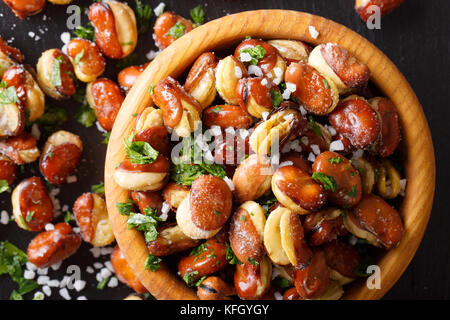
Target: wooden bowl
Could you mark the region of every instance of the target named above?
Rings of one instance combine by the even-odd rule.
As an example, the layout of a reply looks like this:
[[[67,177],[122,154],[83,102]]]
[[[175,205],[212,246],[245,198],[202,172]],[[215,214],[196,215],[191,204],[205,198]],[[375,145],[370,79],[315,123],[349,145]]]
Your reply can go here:
[[[134,126],[134,119],[131,115],[152,104],[151,96],[148,92],[149,87],[167,76],[177,77],[190,66],[201,53],[235,44],[247,36],[258,37],[265,39],[298,39],[315,45],[327,42],[337,43],[352,53],[369,67],[372,73],[372,80],[397,106],[403,129],[403,141],[406,151],[405,173],[408,180],[406,195],[399,211],[404,221],[405,233],[398,247],[386,253],[378,263],[381,270],[381,288],[372,290],[367,288],[365,281],[360,280],[346,288],[344,299],[380,299],[394,284],[405,270],[419,246],[428,222],[433,201],[435,182],[435,162],[431,135],[421,106],[414,92],[404,77],[392,62],[376,47],[358,34],[339,24],[321,17],[301,12],[281,10],[259,10],[230,15],[210,22],[197,28],[176,41],[159,55],[147,68],[126,97],[116,121],[111,135],[107,153],[105,171],[105,182],[108,211],[116,239],[130,265],[148,291],[158,299],[197,299],[196,293],[185,285],[183,281],[165,267],[155,272],[144,270],[144,262],[148,254],[142,234],[134,230],[128,230],[126,226],[126,217],[120,215],[115,207],[115,202],[126,202],[129,192],[116,184],[113,178],[114,169],[124,158],[123,138],[130,134]],[[314,39],[309,32],[309,26],[314,26],[319,33],[318,39]]]

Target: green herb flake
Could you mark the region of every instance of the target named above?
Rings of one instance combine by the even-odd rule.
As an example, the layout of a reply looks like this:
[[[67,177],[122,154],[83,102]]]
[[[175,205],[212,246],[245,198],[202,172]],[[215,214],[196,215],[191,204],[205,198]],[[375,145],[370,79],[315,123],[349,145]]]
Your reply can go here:
[[[172,38],[177,39],[181,37],[185,34],[186,26],[181,22],[179,21],[173,25],[165,35],[166,37],[169,36],[174,37]]]
[[[64,215],[63,221],[67,223],[69,223],[74,220],[73,214],[69,211],[66,211]]]
[[[25,222],[30,222],[32,221],[35,214],[35,211],[28,211],[25,219],[27,221]]]
[[[131,133],[128,138],[124,139],[124,144],[126,153],[129,160],[134,164],[150,164],[154,162],[158,158],[159,152],[154,149],[149,143],[142,141],[133,141],[134,137],[134,133]]]
[[[1,181],[0,179],[0,194],[8,190],[9,188],[9,186],[8,181],[2,179]]]
[[[152,95],[153,95],[154,88],[154,84],[152,84],[148,90],[148,93]]]
[[[157,229],[158,223],[161,219],[156,216],[156,210],[149,208],[152,210],[144,210],[144,214],[131,212],[127,221],[127,226],[129,229],[133,228],[140,231],[143,231],[145,240],[148,243],[157,239],[158,233]]]
[[[249,263],[255,266],[259,266],[259,262],[249,257],[248,260]]]
[[[108,282],[110,278],[111,277],[106,277],[108,278],[103,278],[99,283],[98,281],[97,288],[99,290],[103,290]]]
[[[349,197],[355,198],[357,194],[357,188],[356,184],[354,184],[351,189],[347,194]]]
[[[5,81],[0,81],[0,88],[7,88],[8,87],[8,83]]]
[[[138,29],[138,34],[142,34],[148,31],[150,25],[150,21],[152,14],[152,8],[147,4],[144,5],[141,0],[135,0],[136,4],[136,17]]]
[[[161,261],[162,263],[162,259],[151,254],[148,254],[144,266],[146,270],[150,270],[153,272],[157,271],[161,266],[160,265]]]
[[[80,26],[76,27],[75,31],[74,32],[77,37],[88,40],[93,41],[95,41],[95,33],[94,29],[91,24],[90,22],[87,27]]]
[[[206,276],[204,276],[199,279],[201,280],[198,280],[195,284],[196,287],[199,287],[203,282],[206,278]]]
[[[52,67],[51,80],[51,84],[56,87],[62,85],[61,72],[61,64],[64,64],[65,62],[64,58],[61,55],[53,59]]]
[[[280,91],[272,89],[271,88],[270,93],[272,100],[273,107],[276,108],[284,101],[283,97]]]
[[[272,281],[275,287],[282,289],[286,289],[290,287],[291,285],[287,279],[282,277],[277,277]]]
[[[100,183],[95,185],[92,185],[91,187],[91,191],[94,193],[105,194],[105,187],[103,182]]]
[[[321,136],[322,136],[322,133],[321,128],[315,121],[312,117],[313,116],[308,116],[308,119],[311,126],[311,128],[316,135]]]
[[[96,121],[96,117],[95,110],[87,105],[88,104],[83,104],[79,109],[75,117],[78,122],[87,128],[91,127]]]
[[[219,114],[223,109],[221,106],[217,106],[213,108],[212,111],[216,113],[217,114]]]
[[[243,53],[248,53],[250,56],[251,57],[250,64],[255,65],[257,65],[259,60],[260,59],[261,59],[265,56],[266,52],[264,48],[260,45],[258,45],[254,47],[249,47],[239,50],[239,56]]]
[[[194,27],[198,27],[200,25],[204,23],[205,17],[205,13],[204,9],[202,5],[199,5],[194,8],[190,10],[190,14],[192,19],[194,23]]]
[[[6,89],[1,91],[0,94],[0,103],[1,105],[10,104],[14,104],[18,102],[19,101],[16,90],[15,86],[11,86]]]
[[[227,243],[226,252],[226,260],[227,260],[229,264],[234,265],[238,264],[242,264],[241,260],[240,262],[239,260],[234,253],[229,243]]]
[[[314,172],[312,176],[312,178],[313,180],[321,182],[323,186],[326,190],[331,190],[329,191],[335,192],[337,189],[337,184],[334,178],[323,173],[319,172]]]
[[[328,161],[329,163],[334,164],[338,164],[344,162],[344,159],[340,157],[336,157],[334,158],[329,158]]]
[[[183,279],[188,286],[192,286],[194,283],[196,277],[194,276],[198,275],[198,271],[193,271],[191,272],[186,272],[183,277]]]
[[[118,202],[116,202],[116,207],[118,211],[121,215],[125,215],[129,216],[133,207],[134,204],[132,200],[130,199],[128,199],[128,201],[124,203]]]
[[[74,65],[80,64],[81,60],[83,57],[85,52],[83,48],[81,51],[81,52],[76,55],[73,61]]]
[[[112,132],[103,132],[102,134],[104,138],[102,141],[102,145],[103,144],[107,145],[109,142],[110,137],[111,133]]]
[[[325,89],[329,89],[330,87],[328,82],[324,77],[323,82],[323,83],[325,87]]]
[[[217,216],[221,215],[221,212],[219,211],[215,208],[214,207],[214,211]]]

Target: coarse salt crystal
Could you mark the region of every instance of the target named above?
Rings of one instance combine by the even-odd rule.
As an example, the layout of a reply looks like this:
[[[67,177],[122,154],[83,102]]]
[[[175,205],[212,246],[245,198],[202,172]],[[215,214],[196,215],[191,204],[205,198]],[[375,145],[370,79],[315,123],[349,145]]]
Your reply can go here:
[[[332,151],[340,151],[344,150],[344,146],[341,140],[338,140],[331,142],[329,150]]]
[[[101,255],[108,255],[112,253],[113,252],[113,248],[111,247],[101,247],[100,252]]]
[[[240,67],[238,66],[236,66],[234,67],[235,71],[235,77],[239,79],[243,78],[242,77],[242,71]]]
[[[62,207],[62,211],[65,212],[69,210],[69,206],[67,205],[63,205]]]
[[[248,62],[252,60],[252,58],[250,54],[246,52],[241,52],[239,56],[240,61],[243,62]]]
[[[76,300],[89,300],[84,296],[80,296],[76,298],[78,299]]]
[[[401,190],[400,194],[401,196],[405,196],[405,194],[407,183],[407,179],[401,179],[400,182]]]
[[[81,233],[81,229],[79,227],[75,227],[72,229],[74,233],[80,234]]]
[[[50,280],[51,279],[47,276],[39,276],[37,279],[37,283],[40,285],[47,285]]]
[[[356,244],[358,240],[355,236],[352,235],[349,239],[348,241],[350,245],[354,245],[352,246],[356,245]]]
[[[48,268],[38,268],[37,270],[37,274],[40,275],[47,275],[48,273]]]
[[[311,36],[313,39],[317,39],[319,35],[319,33],[315,27],[313,26],[309,26],[309,32]]]
[[[113,288],[117,287],[118,285],[118,279],[116,277],[112,277],[109,281],[107,285],[108,287]]]
[[[95,269],[102,269],[103,268],[103,264],[99,262],[95,262],[93,265]]]
[[[115,272],[111,262],[110,261],[106,261],[104,264],[108,269],[109,270],[114,273]]]
[[[112,275],[111,271],[110,271],[106,268],[104,268],[100,270],[100,273],[103,279],[110,277]]]
[[[37,270],[37,268],[33,263],[29,262],[26,263],[26,267],[29,271],[30,270],[34,271]]]
[[[164,214],[166,214],[170,212],[170,206],[165,200],[162,205],[161,212]]]
[[[313,162],[315,161],[315,156],[311,151],[308,156],[308,161]]]
[[[307,145],[309,144],[309,140],[307,136],[302,136],[300,140],[303,145]]]
[[[332,126],[330,125],[325,125],[325,126],[328,130],[330,132],[331,136],[335,136],[337,133],[336,129]]]
[[[97,258],[100,257],[101,253],[101,249],[98,247],[94,247],[90,249],[89,249],[92,254],[95,257],[93,258]]]
[[[165,7],[165,3],[163,2],[162,2],[158,4],[159,5],[155,7],[154,10],[155,15],[159,17],[164,11]]]
[[[320,149],[318,145],[314,144],[313,144],[310,146],[315,155],[319,155],[320,153]]]
[[[66,182],[69,184],[77,182],[77,176],[73,175],[70,176],[69,175],[66,179]]]
[[[69,42],[71,38],[71,36],[69,32],[65,32],[61,33],[60,37],[61,41],[65,44],[69,43]]]
[[[287,89],[282,93],[282,96],[284,100],[288,100],[289,99],[291,95],[291,91]]]
[[[306,115],[307,114],[307,110],[302,106],[299,107],[299,108],[302,115]]]
[[[149,60],[152,60],[158,56],[161,51],[160,50],[158,51],[151,50],[146,54],[146,58]]]
[[[28,31],[28,35],[30,38],[34,38],[35,34],[34,32],[30,31],[29,33]]]
[[[24,273],[24,278],[30,280],[35,278],[35,272],[31,270],[25,270]]]
[[[261,113],[263,120],[267,120],[267,118],[269,114],[269,112],[262,112],[262,115]]]
[[[49,223],[45,225],[45,230],[48,231],[54,230],[54,225],[51,223]]]
[[[278,300],[283,300],[283,295],[281,295],[281,293],[277,291],[274,293],[274,296],[277,301]]]
[[[362,149],[360,149],[356,150],[354,153],[353,151],[352,160],[357,160],[363,156],[364,152]]]
[[[9,215],[7,211],[3,210],[4,211],[1,211],[0,223],[4,225],[7,225],[9,222]]]
[[[59,287],[60,285],[60,281],[59,281],[55,279],[56,280],[50,280],[47,285],[50,287]]]
[[[286,89],[292,92],[295,92],[296,90],[296,84],[288,82],[286,82]]]
[[[261,81],[261,85],[265,85],[263,86],[268,85],[268,80],[265,78],[264,77]]]
[[[291,161],[285,161],[281,163],[280,162],[279,168],[286,166],[292,166],[293,164],[293,162]]]
[[[248,69],[248,73],[251,75],[256,75],[257,77],[262,76],[263,76],[263,72],[262,72],[261,68],[255,65],[250,65]]]
[[[64,289],[60,289],[59,292],[60,296],[64,298],[66,300],[71,300],[71,298],[67,289],[68,288],[62,288]]]
[[[89,265],[86,269],[86,271],[87,273],[92,274],[95,272],[93,268],[90,266]]]
[[[50,287],[46,285],[42,287],[42,290],[45,294],[46,295],[49,297],[51,296],[52,292]]]
[[[277,85],[279,85],[281,82],[283,74],[283,70],[281,68],[277,67],[273,69],[273,71],[275,75],[275,79],[272,81]]]
[[[74,283],[74,289],[78,292],[82,291],[85,287],[86,285],[86,281],[82,280],[76,280]]]
[[[218,136],[222,134],[221,128],[219,126],[215,125],[212,125],[210,129],[213,136]]]

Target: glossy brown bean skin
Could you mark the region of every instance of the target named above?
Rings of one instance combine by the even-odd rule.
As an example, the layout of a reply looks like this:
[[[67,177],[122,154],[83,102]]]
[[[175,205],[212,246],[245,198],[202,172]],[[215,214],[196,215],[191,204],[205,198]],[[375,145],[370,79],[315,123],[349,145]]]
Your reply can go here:
[[[165,230],[171,228],[178,227],[174,224],[168,224],[158,228],[158,234],[157,238],[153,241],[147,243],[147,248],[149,253],[155,256],[162,257],[178,253],[195,247],[199,244],[198,240],[191,239],[185,236],[181,239],[179,238],[175,239],[168,237],[162,235]]]
[[[363,99],[357,98],[350,98],[340,102],[336,108],[329,114],[328,119],[331,125],[341,134],[348,139],[354,147],[362,149],[367,147],[376,140],[380,132],[380,123],[377,113],[372,108],[368,102]]]
[[[18,196],[20,212],[22,216],[22,222],[25,222],[28,229],[32,231],[39,231],[43,230],[46,224],[51,222],[53,218],[53,204],[46,187],[40,178],[36,177],[31,177],[21,182],[18,188],[19,195]],[[33,212],[33,213],[30,221],[27,221],[27,215]]]
[[[127,92],[128,92],[148,65],[150,63],[145,63],[147,64],[141,65],[131,66],[123,69],[119,72],[118,77],[118,82],[122,89],[123,89]]]
[[[233,135],[235,136],[228,136],[224,134],[215,138],[214,143],[215,148],[214,151],[214,159],[217,164],[225,164],[231,166],[235,166],[242,162],[249,154],[253,153],[250,148],[249,143],[249,136],[244,139],[238,134]]]
[[[393,154],[397,148],[399,144],[400,140],[400,128],[399,117],[395,106],[392,101],[386,98],[376,98],[369,101],[372,106],[378,113],[380,117],[381,121],[381,126],[380,139],[378,144],[376,148],[377,153],[382,157],[387,157]]]
[[[66,179],[76,168],[79,162],[81,157],[82,151],[79,147],[72,143],[65,143],[52,148],[45,153],[42,158],[40,162],[40,167],[41,173],[45,176],[48,181],[54,185],[59,185],[64,183]]]
[[[185,90],[189,92],[193,87],[195,87],[209,69],[215,69],[218,63],[218,58],[211,52],[207,52],[200,55],[194,63],[191,68],[188,75],[184,86]]]
[[[304,156],[299,153],[294,152],[291,152],[284,154],[281,156],[280,163],[287,162],[292,162],[292,165],[297,168],[309,174],[312,174],[312,170],[311,166],[304,157]]]
[[[326,151],[317,156],[312,167],[314,172],[322,173],[333,178],[337,186],[335,191],[328,190],[330,201],[339,206],[345,206],[350,207],[356,205],[361,200],[362,192],[362,185],[361,178],[357,169],[344,157],[336,152]],[[331,163],[338,161],[340,163]]]
[[[12,185],[14,182],[17,176],[17,168],[13,161],[6,157],[4,157],[0,156],[0,180],[4,180],[7,181],[8,185]]]
[[[7,57],[14,60],[19,63],[23,61],[24,57],[22,53],[16,48],[10,46],[5,42],[1,36],[0,37],[0,52]]]
[[[319,135],[313,130],[308,126],[308,129],[302,134],[302,139],[300,139],[300,144],[302,148],[302,152],[303,151],[307,153],[313,152],[312,145],[317,145],[319,148],[321,152],[329,149],[329,142],[321,135]]]
[[[239,261],[244,262],[244,263],[253,260],[259,262],[264,257],[265,253],[262,236],[258,232],[255,227],[248,211],[241,207],[240,207],[232,216],[229,234],[230,234],[229,240],[232,249]]]
[[[163,199],[160,192],[142,191],[134,191],[132,192],[131,193],[131,197],[135,204],[137,204],[141,213],[144,214],[144,209],[149,207],[154,209],[157,211],[157,215],[160,215],[163,201]]]
[[[398,212],[380,197],[372,194],[368,194],[363,196],[362,200],[349,212],[349,216],[355,224],[375,235],[378,240],[388,249],[394,248],[401,240],[404,230],[402,220]]]
[[[360,16],[363,21],[367,22],[370,17],[375,13],[370,8],[375,5],[380,8],[380,12],[382,16],[388,14],[394,10],[402,4],[404,0],[372,0],[366,1],[356,0],[355,9]]]
[[[29,262],[33,263],[37,268],[45,268],[50,266],[69,257],[77,251],[81,243],[81,237],[74,233],[70,225],[66,223],[59,223],[55,225],[53,230],[43,232],[37,235],[29,244],[27,252]]]
[[[76,63],[75,68],[78,68],[84,74],[88,77],[93,76],[95,77],[103,72],[105,68],[106,64],[105,60],[100,51],[96,45],[90,41],[83,39],[72,39],[67,45],[67,55],[75,62],[76,58],[82,56]]]
[[[308,266],[302,269],[297,267],[294,272],[294,282],[298,293],[302,298],[307,299],[311,299],[320,297],[324,293],[328,287],[330,281],[329,278],[329,271],[326,262],[325,254],[320,250],[315,250],[311,262]]]
[[[154,126],[149,128],[148,128],[136,133],[135,137],[135,141],[143,141],[149,143],[153,148],[167,157],[170,155],[170,141],[166,127],[162,126]]]
[[[312,213],[305,218],[304,225],[304,230],[308,237],[308,243],[313,246],[320,246],[335,239],[339,236],[344,236],[347,232],[344,225],[342,216],[337,217],[337,218],[332,220],[323,218],[316,222],[317,216],[321,213]]]
[[[165,173],[169,172],[170,166],[169,160],[160,153],[157,158],[153,163],[149,164],[136,164],[132,163],[129,159],[126,159],[117,167],[123,170],[130,172],[148,172],[161,173]]]
[[[277,62],[279,54],[277,49],[268,43],[262,40],[256,39],[247,39],[242,42],[236,47],[234,55],[238,60],[240,56],[240,51],[246,48],[253,48],[259,46],[261,46],[266,52],[263,58],[259,59],[257,65],[260,67],[264,74],[271,72],[274,68]]]
[[[6,5],[13,11],[16,16],[22,20],[26,18],[28,16],[36,14],[40,12],[43,8],[45,6],[46,0],[3,0]]]
[[[131,288],[136,292],[140,294],[143,294],[147,292],[147,290],[142,284],[137,277],[127,262],[125,257],[119,247],[120,246],[116,246],[111,254],[110,260],[115,274],[120,281],[125,284]]]
[[[236,129],[248,129],[251,125],[253,121],[251,117],[243,108],[239,106],[227,105],[218,105],[216,106],[212,106],[206,109],[203,114],[203,122],[207,127],[218,126],[222,129],[224,129],[228,127],[232,127]]]
[[[123,51],[119,41],[118,35],[116,30],[114,14],[107,4],[101,3],[93,3],[89,8],[89,19],[94,27],[95,29],[95,40],[97,45],[100,49],[108,58],[115,59],[120,59],[123,55]]]
[[[265,112],[270,112],[274,107],[272,95],[273,92],[277,92],[280,93],[280,89],[271,81],[264,77],[260,77],[256,78],[243,78],[239,80],[236,89],[236,95],[240,106],[245,110],[251,114],[257,116],[250,109],[252,104],[256,104],[260,110],[256,113]],[[250,99],[254,99],[252,103],[250,103]],[[266,84],[263,84],[265,80]]]
[[[250,300],[259,299],[267,292],[267,288],[262,295],[258,295],[258,287],[262,285],[262,276],[261,269],[260,265],[255,266],[254,264],[248,263],[244,263],[242,264],[237,264],[234,275],[234,284],[236,291],[238,295],[241,299]]]
[[[195,180],[192,184],[190,192],[190,206],[192,222],[200,229],[209,231],[221,228],[226,222],[231,215],[232,203],[232,194],[230,189],[226,183],[221,179],[212,175],[202,175]]]
[[[301,296],[298,293],[296,288],[294,287],[293,287],[286,290],[283,295],[283,300],[302,300]]]
[[[105,78],[101,78],[93,82],[90,89],[94,103],[97,119],[102,127],[107,131],[111,131],[114,123],[123,101],[124,97],[119,87],[116,83],[111,80]]]
[[[61,81],[61,86],[55,86],[56,91],[65,97],[69,97],[75,94],[76,88],[75,82],[73,77],[74,73],[74,69],[72,64],[68,56],[58,49],[53,50],[53,65],[55,62],[55,60],[59,60],[60,75]]]
[[[94,236],[95,231],[93,224],[92,210],[94,206],[94,199],[91,193],[85,193],[78,197],[74,204],[73,211],[75,218],[80,229],[83,240],[87,242],[91,242]]]
[[[167,47],[177,39],[167,33],[177,23],[182,23],[185,27],[185,34],[193,30],[193,25],[191,21],[184,18],[172,12],[164,12],[156,21],[154,27],[154,37],[156,45],[162,50]]]
[[[183,257],[179,260],[178,269],[181,277],[184,277],[186,273],[195,272],[199,272],[193,276],[195,281],[201,278],[201,277],[210,275],[224,268],[228,263],[226,259],[226,238],[224,233],[222,232],[215,237],[208,240],[203,244],[207,249],[198,255],[191,255]]]
[[[351,245],[346,242],[339,240],[335,240],[324,244],[323,249],[328,267],[342,275],[349,278],[355,279],[358,277],[354,272],[355,268],[360,264],[362,259],[360,255],[356,249]]]
[[[278,169],[276,173],[281,178],[274,181],[279,190],[282,192],[298,205],[304,209],[309,210],[317,210],[325,204],[327,198],[326,193],[322,186],[314,181],[307,173],[293,166],[286,166]]]
[[[21,165],[25,164],[25,161],[20,153],[20,151],[30,150],[36,148],[37,142],[35,138],[29,133],[24,131],[22,134],[16,137],[11,137],[6,139],[0,140],[0,153],[5,155],[15,162],[16,164]]]
[[[333,108],[334,100],[332,89],[329,84],[326,85],[327,81],[320,73],[303,61],[296,63],[291,63],[287,68],[285,75],[285,81],[296,85],[296,91],[292,94],[308,111],[318,115],[323,115],[328,113]]]
[[[203,281],[198,287],[197,291],[197,295],[200,300],[231,300],[231,296],[236,294],[235,290],[233,286],[227,283],[220,278],[215,276],[210,276]]]
[[[15,130],[8,135],[10,136],[16,136],[20,135],[23,131],[25,127],[26,121],[26,113],[25,108],[27,101],[27,93],[25,85],[26,77],[26,72],[27,72],[23,66],[15,65],[7,69],[2,76],[1,81],[6,83],[8,87],[14,86],[16,90],[16,94],[18,98],[16,105],[18,110],[17,118],[17,126]],[[4,136],[0,137],[4,139]]]

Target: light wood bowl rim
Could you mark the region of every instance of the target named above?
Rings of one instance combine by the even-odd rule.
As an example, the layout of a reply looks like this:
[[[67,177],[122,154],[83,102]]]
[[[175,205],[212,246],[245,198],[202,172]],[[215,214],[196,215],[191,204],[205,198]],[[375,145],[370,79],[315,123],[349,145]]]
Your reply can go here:
[[[119,187],[113,179],[114,167],[124,158],[123,137],[128,136],[134,125],[134,119],[131,115],[152,104],[151,98],[147,91],[150,85],[169,75],[176,77],[193,63],[200,54],[226,44],[234,43],[248,35],[265,39],[298,39],[315,45],[327,42],[335,42],[345,48],[368,66],[373,74],[371,80],[397,105],[403,128],[403,141],[406,145],[407,158],[405,164],[405,172],[408,182],[405,197],[400,209],[405,225],[405,233],[399,246],[385,254],[378,263],[382,273],[381,289],[369,290],[363,280],[351,285],[345,292],[344,299],[380,299],[397,281],[408,265],[420,244],[430,216],[433,201],[435,184],[435,160],[430,131],[420,103],[406,79],[391,61],[378,49],[366,39],[342,25],[322,17],[302,12],[283,10],[259,10],[243,12],[219,18],[197,28],[179,39],[155,58],[146,69],[125,99],[112,131],[108,147],[105,166],[105,184],[107,205],[111,223],[117,242],[135,273],[150,293],[158,299],[197,299],[195,291],[187,287],[181,279],[164,267],[155,272],[144,270],[144,261],[148,253],[141,232],[126,229],[126,218],[118,213],[115,202],[126,202],[129,192]],[[309,31],[309,26],[314,26],[319,33],[318,39],[313,39]]]

